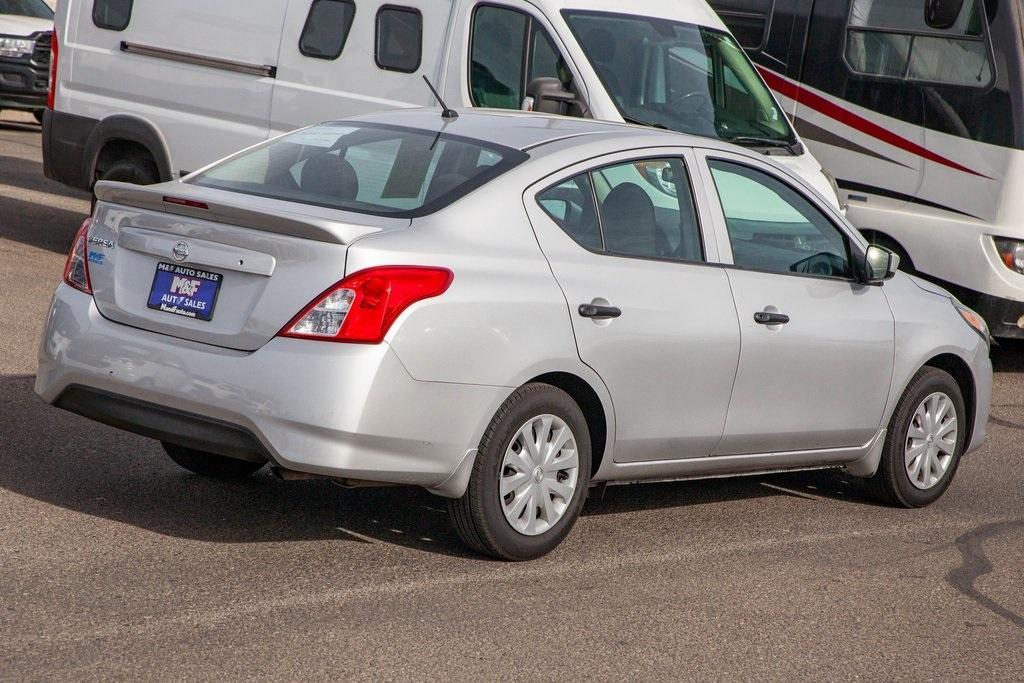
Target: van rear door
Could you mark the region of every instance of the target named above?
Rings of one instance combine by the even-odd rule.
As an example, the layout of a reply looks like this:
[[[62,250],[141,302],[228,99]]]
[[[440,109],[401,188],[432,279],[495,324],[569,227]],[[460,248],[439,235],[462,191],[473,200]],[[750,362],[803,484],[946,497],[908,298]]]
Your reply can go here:
[[[285,20],[280,47],[271,114],[271,131],[279,133],[320,122],[388,109],[429,106],[434,100],[419,74],[425,74],[436,83],[448,42],[450,18],[457,3],[440,3],[429,0],[403,0],[397,5],[357,4],[349,0],[314,0],[310,2],[291,2]]]
[[[286,3],[276,0],[218,0],[214,2],[173,3],[169,2],[134,2],[125,28],[96,25],[94,15],[102,18],[103,12],[94,12],[93,2],[72,3],[70,23],[77,29],[61,53],[61,73],[74,75],[60,82],[62,108],[98,120],[125,113],[146,120],[164,135],[168,150],[172,150],[172,171],[192,170],[267,138],[275,68]],[[101,7],[106,0],[96,0]]]

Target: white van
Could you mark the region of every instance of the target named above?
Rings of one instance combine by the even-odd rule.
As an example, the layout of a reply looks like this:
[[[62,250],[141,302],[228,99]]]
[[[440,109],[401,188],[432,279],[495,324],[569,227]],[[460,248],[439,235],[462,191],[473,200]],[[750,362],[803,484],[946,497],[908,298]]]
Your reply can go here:
[[[42,0],[0,0],[0,109],[13,109],[31,111],[41,122],[47,103],[50,67],[51,37],[54,15],[52,9]]]
[[[422,79],[428,77],[452,107],[520,108],[644,124],[733,141],[768,153],[836,203],[838,192],[807,150],[768,88],[720,19],[703,0],[635,0],[627,4],[611,0],[256,0],[160,0],[58,0],[56,18],[54,104],[44,121],[44,165],[48,177],[89,191],[98,179],[151,183],[180,176],[249,145],[311,123],[385,109],[434,105],[435,99]]]

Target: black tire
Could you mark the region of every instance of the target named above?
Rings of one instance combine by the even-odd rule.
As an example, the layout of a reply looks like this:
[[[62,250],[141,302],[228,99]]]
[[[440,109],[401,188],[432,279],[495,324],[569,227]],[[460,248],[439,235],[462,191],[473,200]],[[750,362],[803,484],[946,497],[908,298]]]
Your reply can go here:
[[[449,501],[449,513],[459,537],[474,550],[499,559],[519,561],[537,558],[553,550],[567,536],[578,517],[585,501],[590,481],[591,451],[589,428],[580,407],[569,395],[557,387],[540,383],[532,383],[517,389],[505,402],[493,418],[481,441],[467,491],[463,497]],[[558,521],[540,535],[528,536],[516,531],[506,518],[501,505],[499,491],[502,464],[506,451],[521,428],[533,418],[548,414],[556,416],[568,425],[576,442],[578,465],[576,485],[572,497]]]
[[[963,396],[959,386],[951,375],[939,368],[925,367],[917,373],[902,396],[890,421],[880,465],[875,475],[867,480],[869,491],[879,500],[898,507],[915,508],[927,506],[940,498],[948,488],[956,472],[964,449],[968,422]],[[955,410],[957,422],[957,439],[952,457],[941,479],[928,489],[917,488],[912,482],[905,465],[905,451],[911,422],[918,407],[928,396],[937,392],[944,393],[951,401]]]
[[[180,466],[198,475],[218,479],[231,479],[244,477],[254,473],[263,467],[265,463],[236,459],[197,450],[165,442],[162,442],[163,448],[172,460]]]
[[[142,156],[118,160],[107,168],[101,169],[96,181],[113,181],[141,185],[149,185],[159,183],[161,179],[155,163],[152,159]],[[94,214],[97,199],[93,193],[91,208]]]
[[[33,115],[39,124],[43,123],[44,114],[44,110],[33,110]]]

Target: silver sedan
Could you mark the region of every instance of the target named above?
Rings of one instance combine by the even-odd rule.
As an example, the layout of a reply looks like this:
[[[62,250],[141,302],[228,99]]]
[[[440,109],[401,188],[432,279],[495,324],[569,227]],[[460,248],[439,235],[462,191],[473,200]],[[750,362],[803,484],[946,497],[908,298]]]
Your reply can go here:
[[[248,149],[178,181],[145,187],[100,182],[96,212],[77,235],[41,343],[36,390],[46,401],[105,423],[161,440],[172,460],[201,476],[242,477],[268,464],[284,477],[326,476],[346,485],[414,484],[447,499],[459,537],[478,551],[507,559],[531,559],[552,550],[570,532],[592,485],[816,468],[844,468],[892,504],[914,508],[936,501],[950,484],[961,457],[983,443],[991,393],[988,331],[980,317],[933,284],[899,272],[896,256],[865,241],[820,195],[763,155],[669,132],[576,119],[480,111],[444,118],[435,109],[397,112],[317,125]]]

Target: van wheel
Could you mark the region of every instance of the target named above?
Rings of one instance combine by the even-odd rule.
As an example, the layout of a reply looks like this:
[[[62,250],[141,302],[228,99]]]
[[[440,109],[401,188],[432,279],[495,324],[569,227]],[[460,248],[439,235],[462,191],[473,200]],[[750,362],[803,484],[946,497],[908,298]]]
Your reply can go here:
[[[965,444],[967,418],[961,390],[951,375],[937,368],[925,367],[914,377],[900,401],[890,422],[879,470],[868,481],[869,489],[882,501],[900,507],[913,508],[926,506],[940,498],[949,486],[957,469]]]
[[[580,407],[567,393],[551,385],[535,383],[520,387],[507,399],[492,420],[480,444],[467,491],[462,498],[449,501],[449,512],[457,533],[466,544],[481,553],[505,560],[525,560],[537,558],[551,551],[566,537],[579,515],[585,500],[590,479],[591,446],[588,426]]]
[[[162,442],[162,446],[171,459],[180,466],[194,473],[207,477],[219,479],[229,479],[245,477],[261,469],[266,463],[235,459],[173,444],[166,442]]]
[[[155,163],[151,159],[144,157],[131,157],[116,161],[109,167],[100,171],[96,181],[110,181],[121,182],[139,185],[152,185],[160,182],[160,175]],[[94,213],[97,200],[94,192],[91,207]]]
[[[42,124],[44,117],[44,110],[34,110],[33,115],[38,123]]]

